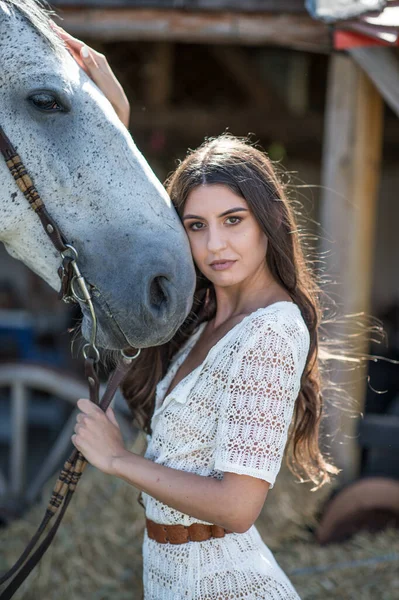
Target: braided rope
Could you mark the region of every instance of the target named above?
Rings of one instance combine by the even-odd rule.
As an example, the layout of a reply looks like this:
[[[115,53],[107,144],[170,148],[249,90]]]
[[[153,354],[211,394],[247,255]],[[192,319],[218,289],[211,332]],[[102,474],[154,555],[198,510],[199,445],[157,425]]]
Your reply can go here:
[[[38,192],[21,159],[18,154],[14,154],[5,162],[18,186],[34,211],[37,212],[39,208],[43,207],[44,204]]]

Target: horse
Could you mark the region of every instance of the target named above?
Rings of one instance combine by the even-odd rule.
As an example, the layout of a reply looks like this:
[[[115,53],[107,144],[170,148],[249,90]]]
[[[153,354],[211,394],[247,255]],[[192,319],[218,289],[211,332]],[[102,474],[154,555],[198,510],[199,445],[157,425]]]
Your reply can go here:
[[[90,289],[98,322],[97,345],[101,348],[119,350],[160,345],[171,339],[190,311],[195,285],[195,271],[186,234],[166,192],[118,118],[112,106],[95,84],[77,64],[50,25],[51,13],[36,0],[0,0],[0,124],[23,161],[51,215],[79,256],[79,268]],[[39,220],[16,185],[4,161],[0,159],[0,240],[10,255],[20,260],[56,290],[60,287],[57,271],[61,257],[43,230]],[[91,316],[85,303],[80,302],[83,315],[82,335],[89,340],[92,324]]]

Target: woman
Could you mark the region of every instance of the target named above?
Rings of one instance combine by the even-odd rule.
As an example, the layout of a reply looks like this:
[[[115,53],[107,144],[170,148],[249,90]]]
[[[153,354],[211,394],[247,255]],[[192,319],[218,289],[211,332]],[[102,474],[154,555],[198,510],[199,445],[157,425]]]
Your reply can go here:
[[[186,230],[197,271],[197,288],[191,313],[173,339],[162,347],[143,349],[122,389],[138,422],[147,433],[148,445],[144,458],[126,451],[112,409],[105,413],[85,399],[78,401],[80,410],[72,442],[96,468],[126,480],[142,492],[147,517],[143,549],[144,569],[144,597],[148,600],[174,599],[298,599],[296,592],[253,526],[279,471],[288,436],[292,470],[304,472],[317,486],[327,482],[335,469],[325,461],[318,448],[318,428],[322,406],[318,368],[318,330],[320,315],[315,282],[305,263],[292,210],[269,159],[258,150],[231,136],[222,136],[204,144],[183,161],[168,182],[167,189]],[[88,48],[82,56],[83,43],[61,32],[72,53],[112,101],[127,125],[128,115],[124,94],[103,57]]]

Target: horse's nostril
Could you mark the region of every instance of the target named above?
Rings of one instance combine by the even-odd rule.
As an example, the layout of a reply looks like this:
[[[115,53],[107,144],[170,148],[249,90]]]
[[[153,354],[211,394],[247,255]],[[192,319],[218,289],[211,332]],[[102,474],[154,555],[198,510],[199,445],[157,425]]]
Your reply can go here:
[[[150,305],[158,309],[165,303],[168,301],[168,295],[166,289],[166,284],[167,278],[163,276],[156,276],[152,281],[150,285],[150,290],[149,295]]]

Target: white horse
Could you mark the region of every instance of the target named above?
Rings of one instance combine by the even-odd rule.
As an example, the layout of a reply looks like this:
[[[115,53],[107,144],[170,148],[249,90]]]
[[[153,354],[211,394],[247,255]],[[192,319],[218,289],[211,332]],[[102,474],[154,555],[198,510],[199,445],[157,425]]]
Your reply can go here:
[[[171,338],[190,310],[195,282],[195,273],[186,235],[165,191],[137,148],[108,101],[93,82],[75,62],[49,24],[49,14],[34,0],[0,0],[0,124],[16,149],[32,178],[50,214],[79,254],[80,270],[92,289],[99,327],[97,340],[98,346],[113,349],[159,345]],[[60,286],[57,270],[60,264],[60,257],[43,230],[39,220],[16,185],[0,154],[0,239],[10,254],[24,263],[57,290]],[[90,315],[83,304],[82,334],[88,339],[91,328]]]

